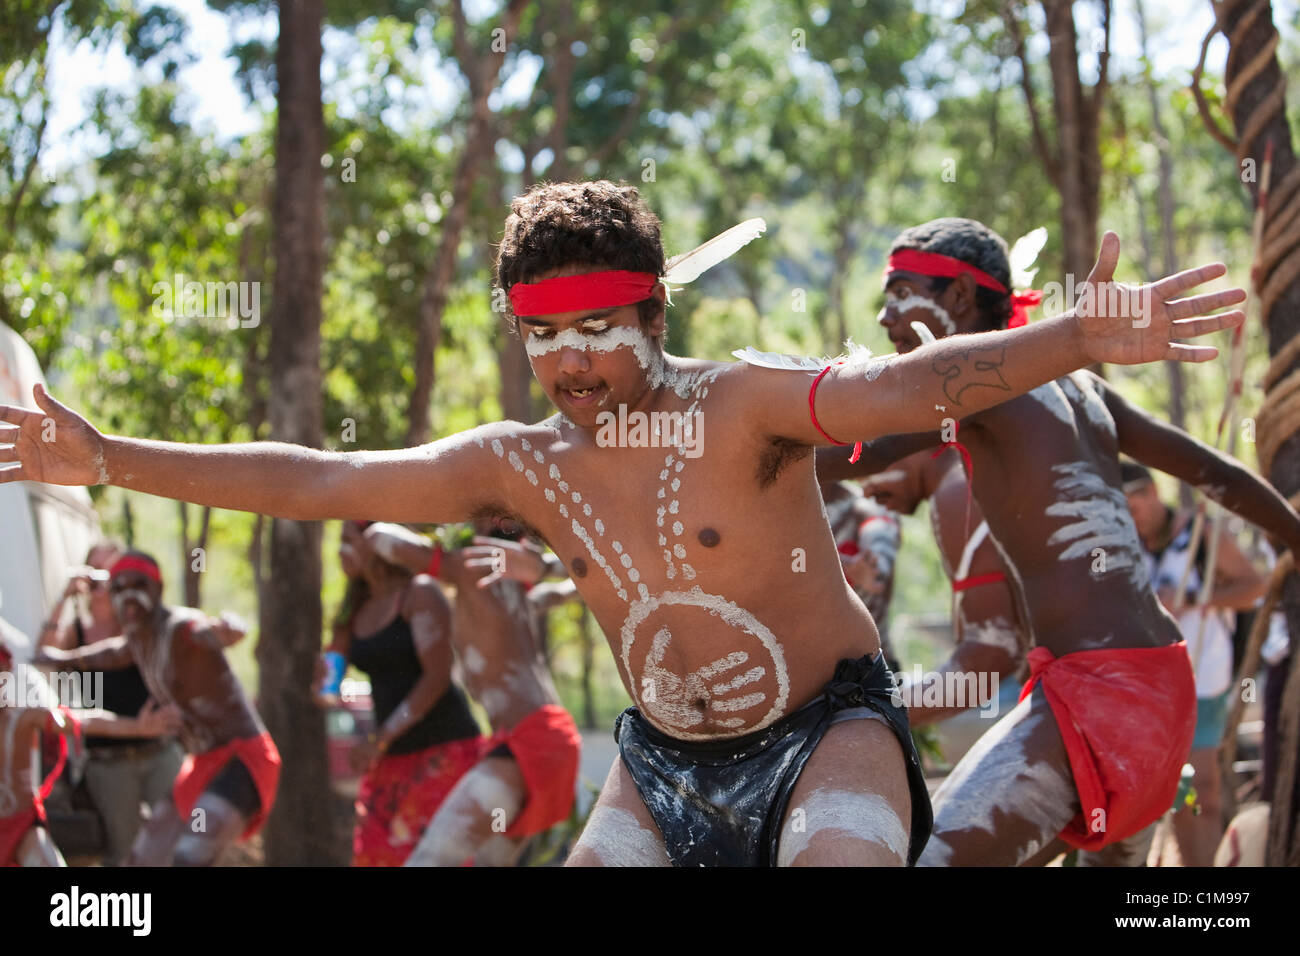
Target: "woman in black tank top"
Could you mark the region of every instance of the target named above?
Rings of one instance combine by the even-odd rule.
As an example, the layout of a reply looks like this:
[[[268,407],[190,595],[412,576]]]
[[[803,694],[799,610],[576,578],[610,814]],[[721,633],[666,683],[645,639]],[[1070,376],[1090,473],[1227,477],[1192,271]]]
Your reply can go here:
[[[376,555],[362,534],[365,524],[345,521],[339,558],[349,583],[329,647],[370,677],[377,731],[361,755],[370,762],[358,792],[353,865],[401,865],[413,849],[430,820],[457,780],[481,758],[484,742],[463,692],[452,680],[451,615],[447,600],[432,577],[416,576]]]

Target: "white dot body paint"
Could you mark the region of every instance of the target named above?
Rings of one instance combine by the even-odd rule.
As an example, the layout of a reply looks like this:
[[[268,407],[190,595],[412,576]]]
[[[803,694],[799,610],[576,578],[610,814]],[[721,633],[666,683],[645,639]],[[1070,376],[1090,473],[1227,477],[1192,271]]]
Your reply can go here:
[[[659,835],[642,826],[631,812],[617,807],[598,806],[593,810],[578,844],[592,850],[605,867],[667,866],[671,865]]]
[[[881,845],[905,863],[909,844],[909,832],[888,802],[881,795],[833,789],[814,789],[799,805],[804,811],[804,830],[795,833],[788,825],[783,829],[778,850],[777,866],[790,866],[819,833],[834,833],[840,839],[858,840]]]

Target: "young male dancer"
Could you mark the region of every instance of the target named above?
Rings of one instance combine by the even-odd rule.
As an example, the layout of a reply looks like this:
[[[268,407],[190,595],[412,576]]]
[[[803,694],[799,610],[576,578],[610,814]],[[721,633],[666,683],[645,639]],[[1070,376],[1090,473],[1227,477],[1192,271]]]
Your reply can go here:
[[[169,607],[161,603],[162,581],[157,561],[143,552],[129,551],[110,568],[109,590],[124,636],[111,638],[71,651],[42,647],[35,660],[70,664],[83,670],[114,669],[136,664],[154,701],[180,710],[180,740],[189,753],[166,800],[160,802],[137,837],[129,863],[146,865],[213,865],[226,847],[257,832],[270,812],[278,783],[281,757],[225,659],[223,650],[242,636],[242,630],[223,620],[212,619],[193,609]]]
[[[1141,833],[1171,806],[1192,739],[1195,708],[1191,669],[1175,623],[1159,606],[1149,585],[1141,549],[1120,483],[1119,451],[1200,486],[1229,508],[1300,547],[1300,519],[1279,495],[1245,467],[1131,405],[1102,380],[1087,372],[1066,373],[994,408],[970,408],[971,382],[1006,390],[999,370],[973,349],[963,355],[940,350],[960,342],[984,340],[964,335],[1006,325],[1014,313],[1006,245],[994,232],[972,220],[940,219],[906,231],[894,243],[885,275],[886,307],[880,319],[905,359],[928,358],[934,371],[949,377],[941,405],[950,427],[943,433],[885,439],[866,448],[857,465],[837,451],[818,466],[824,477],[861,477],[928,443],[959,443],[970,457],[974,496],[1017,577],[1037,646],[1029,652],[1030,679],[1015,710],[980,739],[935,794],[935,830],[922,864],[1018,865],[1048,845],[1057,836],[1085,851],[1113,850],[1089,862],[1141,862]],[[922,346],[915,323],[922,322],[938,340]],[[1080,291],[1080,308],[1101,291],[1087,284]]]
[[[791,369],[744,362],[730,365],[665,355],[665,266],[658,221],[632,187],[601,183],[542,184],[515,200],[499,252],[497,277],[519,319],[534,374],[560,413],[539,424],[492,423],[414,449],[336,454],[276,443],[204,446],[106,436],[37,387],[38,410],[0,405],[0,462],[17,462],[0,479],[117,485],[147,493],[295,519],[362,518],[415,523],[441,523],[499,514],[531,528],[561,557],[611,644],[627,691],[637,703],[617,724],[621,752],[570,863],[898,864],[917,859],[930,827],[930,808],[904,711],[890,699],[893,687],[870,616],[847,584],[823,510],[813,463],[814,446],[937,428],[941,404],[968,416],[1094,362],[1205,361],[1217,350],[1174,342],[1240,324],[1240,311],[1199,318],[1202,313],[1242,301],[1241,289],[1181,297],[1226,269],[1205,265],[1115,297],[1118,238],[1108,233],[1087,286],[1094,294],[1073,311],[1026,328],[932,344],[916,354]],[[55,421],[57,441],[42,442],[42,421]]]

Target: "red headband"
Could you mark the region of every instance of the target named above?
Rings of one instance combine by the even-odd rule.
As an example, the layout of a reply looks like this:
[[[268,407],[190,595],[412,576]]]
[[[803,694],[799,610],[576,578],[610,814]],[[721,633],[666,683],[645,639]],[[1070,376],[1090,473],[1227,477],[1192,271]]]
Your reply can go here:
[[[150,560],[134,556],[125,556],[112,565],[110,569],[110,578],[115,577],[119,574],[129,571],[137,571],[161,585],[161,575],[157,564]]]
[[[648,299],[659,278],[654,273],[610,270],[549,279],[534,283],[515,283],[509,293],[515,316],[545,315],[623,306]]]
[[[1003,293],[1008,293],[1007,287],[989,274],[962,260],[941,254],[910,249],[898,250],[890,256],[885,269],[886,280],[890,273],[897,271],[911,272],[936,278],[952,278],[964,273],[972,276],[978,285]],[[1016,328],[1028,323],[1028,309],[1038,306],[1042,299],[1042,292],[1037,289],[1011,293],[1012,315],[1008,323],[1008,328]]]

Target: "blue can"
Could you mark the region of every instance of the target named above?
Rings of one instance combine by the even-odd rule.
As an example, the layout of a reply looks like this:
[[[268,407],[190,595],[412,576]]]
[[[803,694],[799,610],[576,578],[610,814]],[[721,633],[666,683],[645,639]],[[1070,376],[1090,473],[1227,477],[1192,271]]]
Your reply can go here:
[[[341,684],[347,665],[346,658],[341,653],[331,651],[324,654],[327,669],[327,673],[322,692],[324,696],[337,699],[340,695]]]

